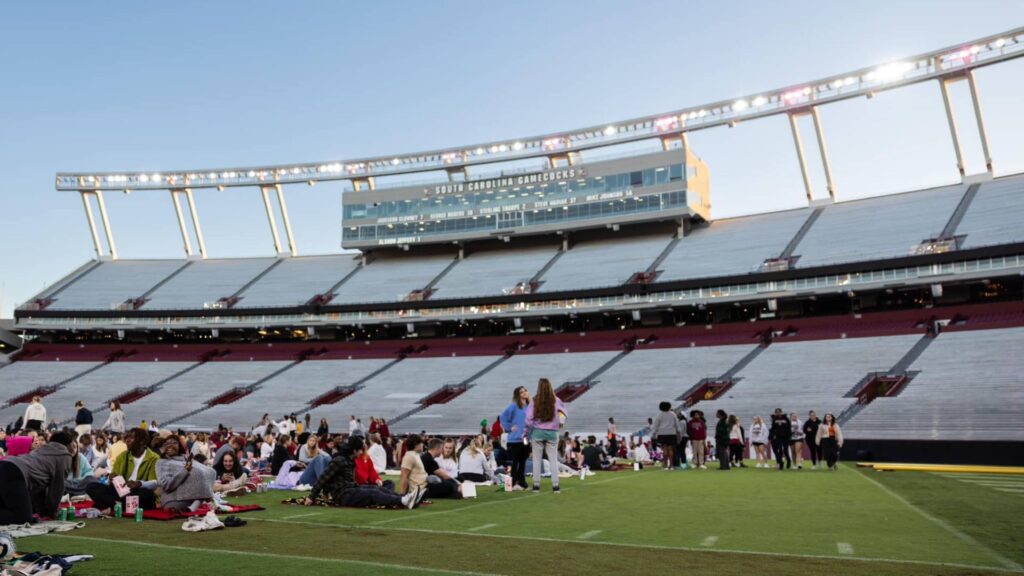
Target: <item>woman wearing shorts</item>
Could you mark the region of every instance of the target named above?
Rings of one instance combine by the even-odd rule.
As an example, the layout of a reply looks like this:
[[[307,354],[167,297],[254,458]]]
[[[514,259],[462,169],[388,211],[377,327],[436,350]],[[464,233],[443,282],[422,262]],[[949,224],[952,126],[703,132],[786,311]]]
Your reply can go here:
[[[663,452],[663,461],[665,470],[672,470],[676,446],[680,433],[680,422],[678,418],[671,410],[671,403],[664,401],[659,404],[659,413],[652,425],[652,434],[656,439],[659,446]]]
[[[755,449],[756,463],[757,468],[769,468],[767,451],[768,435],[768,428],[764,424],[763,419],[759,416],[755,416],[750,431],[751,442]]]

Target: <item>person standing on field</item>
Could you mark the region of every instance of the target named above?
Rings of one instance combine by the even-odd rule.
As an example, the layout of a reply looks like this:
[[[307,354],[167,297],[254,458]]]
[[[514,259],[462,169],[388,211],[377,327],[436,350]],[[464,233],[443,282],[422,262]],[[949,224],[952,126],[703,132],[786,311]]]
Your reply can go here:
[[[558,456],[558,431],[567,413],[562,401],[556,396],[549,380],[542,377],[538,383],[536,394],[526,410],[526,429],[533,453],[533,465],[532,476],[534,493],[540,491],[542,467],[541,461],[543,453],[547,455],[551,477],[553,493],[559,493]]]
[[[718,420],[716,425],[715,440],[716,458],[719,460],[720,470],[730,470],[730,454],[729,450],[731,426],[728,421],[728,414],[723,410],[719,409],[716,413]]]
[[[789,418],[783,412],[781,408],[776,408],[772,417],[769,435],[770,442],[776,458],[777,465],[779,470],[783,470],[783,460],[785,460],[785,469],[791,468],[791,460],[789,452],[789,447],[792,430]]]
[[[812,462],[812,469],[816,469],[819,462],[822,458],[822,454],[820,445],[817,441],[817,431],[820,425],[820,421],[816,415],[815,411],[811,410],[808,415],[808,419],[803,423],[803,429],[805,440],[809,450]]]
[[[693,464],[694,468],[707,469],[705,451],[707,430],[702,411],[694,410],[691,413],[691,417],[687,425],[687,431],[690,439],[693,456]]]

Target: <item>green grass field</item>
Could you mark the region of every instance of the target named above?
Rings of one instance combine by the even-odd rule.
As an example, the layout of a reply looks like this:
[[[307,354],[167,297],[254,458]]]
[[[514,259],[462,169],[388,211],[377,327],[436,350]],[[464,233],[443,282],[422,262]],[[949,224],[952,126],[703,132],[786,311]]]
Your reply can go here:
[[[916,575],[991,574],[1022,570],[1024,563],[1024,477],[873,472],[844,465],[838,472],[761,469],[619,472],[562,480],[562,494],[554,495],[545,479],[544,491],[505,494],[486,487],[475,500],[442,501],[411,511],[308,508],[279,503],[293,494],[280,492],[238,498],[239,503],[260,503],[268,510],[243,514],[248,526],[203,533],[183,533],[180,521],[135,523],[128,520],[89,520],[87,527],[69,534],[18,539],[19,551],[94,554],[96,560],[74,567],[74,575],[144,575],[281,573],[374,575],[445,574],[637,574],[668,570],[674,573],[729,575],[802,573]]]

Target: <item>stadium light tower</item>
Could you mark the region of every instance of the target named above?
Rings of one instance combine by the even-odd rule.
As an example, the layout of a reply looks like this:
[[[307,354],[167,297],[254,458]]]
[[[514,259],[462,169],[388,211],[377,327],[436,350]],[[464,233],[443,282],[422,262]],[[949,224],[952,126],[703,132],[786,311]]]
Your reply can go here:
[[[81,193],[98,257],[117,258],[112,232],[103,202],[102,191],[171,190],[187,256],[195,255],[177,199],[185,192],[200,257],[205,257],[206,252],[191,191],[198,188],[259,187],[267,213],[274,247],[278,255],[295,255],[297,251],[284,199],[283,185],[347,180],[355,192],[376,189],[379,177],[423,173],[441,174],[439,181],[467,180],[469,167],[543,157],[552,166],[564,163],[571,166],[578,162],[583,151],[634,142],[673,139],[685,141],[686,133],[782,114],[788,117],[808,200],[814,199],[798,122],[801,117],[811,115],[830,200],[835,201],[836,190],[819,110],[824,105],[853,98],[871,97],[880,92],[937,80],[943,97],[959,173],[966,176],[961,141],[948,88],[951,83],[967,80],[988,174],[992,173],[993,161],[980,103],[980,90],[975,77],[976,69],[1024,56],[1024,26],[1005,32],[884,64],[746,96],[676,110],[667,113],[602,124],[575,130],[432,151],[303,164],[221,169],[119,173],[57,173],[55,189]],[[103,249],[90,206],[89,198],[96,198],[108,247]],[[289,249],[284,252],[270,196],[274,192]]]

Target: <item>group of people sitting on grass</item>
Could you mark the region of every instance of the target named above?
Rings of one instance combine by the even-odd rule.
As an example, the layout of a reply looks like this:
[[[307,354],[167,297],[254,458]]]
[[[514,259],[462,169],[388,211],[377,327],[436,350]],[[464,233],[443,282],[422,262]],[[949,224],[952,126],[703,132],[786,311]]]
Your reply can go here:
[[[708,425],[701,410],[691,410],[688,419],[683,412],[674,410],[669,402],[660,402],[658,416],[648,420],[648,426],[639,432],[640,442],[630,441],[636,453],[649,454],[642,438],[651,437],[650,460],[661,460],[666,470],[690,467],[706,470],[708,459],[718,460],[720,469],[728,470],[734,467],[746,467],[744,454],[749,444],[753,449],[757,468],[771,468],[770,457],[773,453],[778,469],[803,468],[805,453],[810,457],[812,470],[820,465],[835,471],[843,441],[842,431],[833,414],[828,412],[823,419],[819,419],[815,411],[810,411],[806,420],[801,420],[796,412],[786,415],[781,408],[776,408],[768,423],[759,416],[754,416],[748,433],[739,416],[718,409],[713,434],[709,434]]]
[[[207,435],[176,433],[166,430],[156,433],[138,427],[123,433],[98,431],[84,434],[66,428],[55,432],[23,430],[10,435],[0,430],[0,450],[4,455],[0,460],[0,525],[30,523],[42,518],[55,518],[62,502],[90,501],[98,514],[111,513],[117,502],[125,506],[129,497],[134,497],[142,510],[158,508],[179,512],[193,510],[222,496],[240,495],[254,489],[258,478],[251,481],[239,454],[240,440],[233,438],[219,445],[211,443]]]

